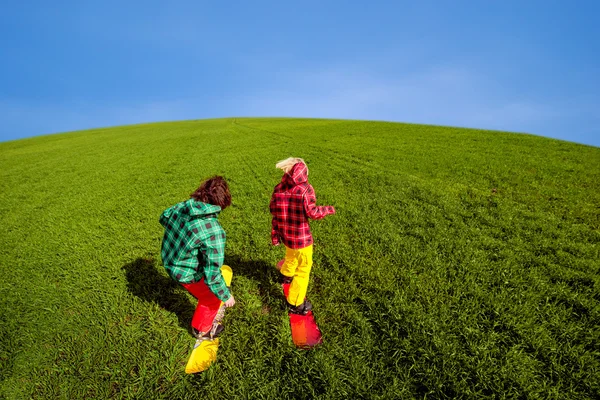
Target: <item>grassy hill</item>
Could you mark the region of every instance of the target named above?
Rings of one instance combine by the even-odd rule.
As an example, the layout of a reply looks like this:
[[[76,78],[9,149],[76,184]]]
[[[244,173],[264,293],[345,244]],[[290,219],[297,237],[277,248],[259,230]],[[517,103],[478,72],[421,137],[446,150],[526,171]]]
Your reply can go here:
[[[148,124],[92,130],[0,143],[0,244],[0,398],[205,398],[435,398],[474,397],[591,398],[600,394],[600,148],[520,134],[394,123],[330,120],[241,118]],[[188,293],[169,280],[159,260],[162,230],[157,217],[168,206],[186,199],[203,179],[216,174],[224,175],[230,183],[234,204],[219,217],[228,236],[226,262],[234,269],[233,289],[238,305],[228,310],[217,363],[201,375],[185,375],[184,366],[194,341],[187,329],[196,303]],[[325,339],[323,345],[311,351],[296,350],[291,341],[287,317],[274,266],[283,255],[283,248],[270,246],[269,198],[281,175],[274,163],[291,155],[306,159],[319,204],[336,205],[337,214],[312,224],[316,248],[309,294]]]

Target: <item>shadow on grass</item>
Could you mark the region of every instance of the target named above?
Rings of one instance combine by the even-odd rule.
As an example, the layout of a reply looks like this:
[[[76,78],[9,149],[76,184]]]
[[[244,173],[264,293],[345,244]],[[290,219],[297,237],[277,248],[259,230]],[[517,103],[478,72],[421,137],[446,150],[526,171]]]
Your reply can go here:
[[[195,304],[190,301],[184,288],[178,284],[169,277],[162,273],[163,267],[153,257],[145,258],[141,257],[121,267],[125,272],[127,280],[127,288],[131,293],[145,301],[154,303],[177,316],[179,325],[191,333],[191,322],[195,309]],[[272,306],[279,304],[285,309],[285,299],[282,292],[281,287],[278,283],[279,273],[274,266],[262,260],[250,260],[234,254],[226,256],[225,263],[233,268],[235,282],[236,275],[244,276],[257,282],[260,296],[265,306]]]
[[[234,275],[234,281],[236,275],[244,276],[257,282],[260,295],[264,303],[270,303],[273,299],[285,306],[284,298],[281,287],[278,283],[279,273],[274,265],[270,264],[263,260],[251,260],[236,254],[226,255],[225,263],[232,268]]]
[[[139,258],[134,261],[123,266],[122,268],[125,272],[127,280],[127,287],[130,292],[136,296],[146,301],[155,303],[164,309],[175,314],[179,320],[179,325],[191,333],[191,320],[195,310],[195,305],[191,303],[185,292],[185,289],[168,277],[160,273],[162,268],[153,258]]]

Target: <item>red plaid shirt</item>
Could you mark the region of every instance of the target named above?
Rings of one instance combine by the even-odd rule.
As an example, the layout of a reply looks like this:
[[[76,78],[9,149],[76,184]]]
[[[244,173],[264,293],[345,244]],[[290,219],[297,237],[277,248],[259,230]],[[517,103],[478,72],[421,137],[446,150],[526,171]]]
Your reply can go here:
[[[272,222],[272,231],[271,236],[273,245],[277,245],[282,241],[288,248],[297,249],[306,247],[312,244],[313,240],[309,225],[308,219],[321,219],[330,214],[335,214],[334,206],[316,206],[316,196],[313,188],[308,182],[308,171],[305,163],[297,163],[292,168],[289,173],[285,173],[280,183],[275,188],[270,203],[270,211],[273,217]]]

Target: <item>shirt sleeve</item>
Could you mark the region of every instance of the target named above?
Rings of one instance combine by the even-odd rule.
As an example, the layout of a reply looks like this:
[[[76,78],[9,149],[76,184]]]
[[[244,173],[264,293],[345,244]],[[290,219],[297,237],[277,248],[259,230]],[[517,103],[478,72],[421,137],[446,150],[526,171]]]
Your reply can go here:
[[[271,240],[273,245],[278,245],[280,244],[278,220],[277,217],[275,201],[275,195],[272,195],[270,203],[269,208],[272,215],[272,221]]]
[[[205,282],[210,290],[223,302],[227,301],[231,296],[230,291],[225,282],[221,272],[221,266],[223,266],[225,245],[225,234],[223,230],[221,233],[216,233],[209,238],[206,244],[205,252],[206,260],[206,264],[204,270],[204,274]]]
[[[309,218],[314,220],[321,219],[330,214],[335,214],[335,208],[332,206],[316,206],[316,196],[312,185],[308,185],[307,191],[305,192],[304,199],[304,207],[306,214]]]

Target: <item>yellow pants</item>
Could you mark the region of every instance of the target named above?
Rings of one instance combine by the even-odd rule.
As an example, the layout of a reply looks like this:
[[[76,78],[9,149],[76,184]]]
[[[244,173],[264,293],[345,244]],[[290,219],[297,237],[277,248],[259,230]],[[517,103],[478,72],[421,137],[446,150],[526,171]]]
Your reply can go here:
[[[291,249],[286,246],[286,252],[285,259],[280,271],[285,276],[294,278],[290,286],[287,301],[291,304],[295,306],[302,304],[305,298],[309,282],[309,277],[312,265],[312,260],[313,246],[311,245],[301,249]]]

